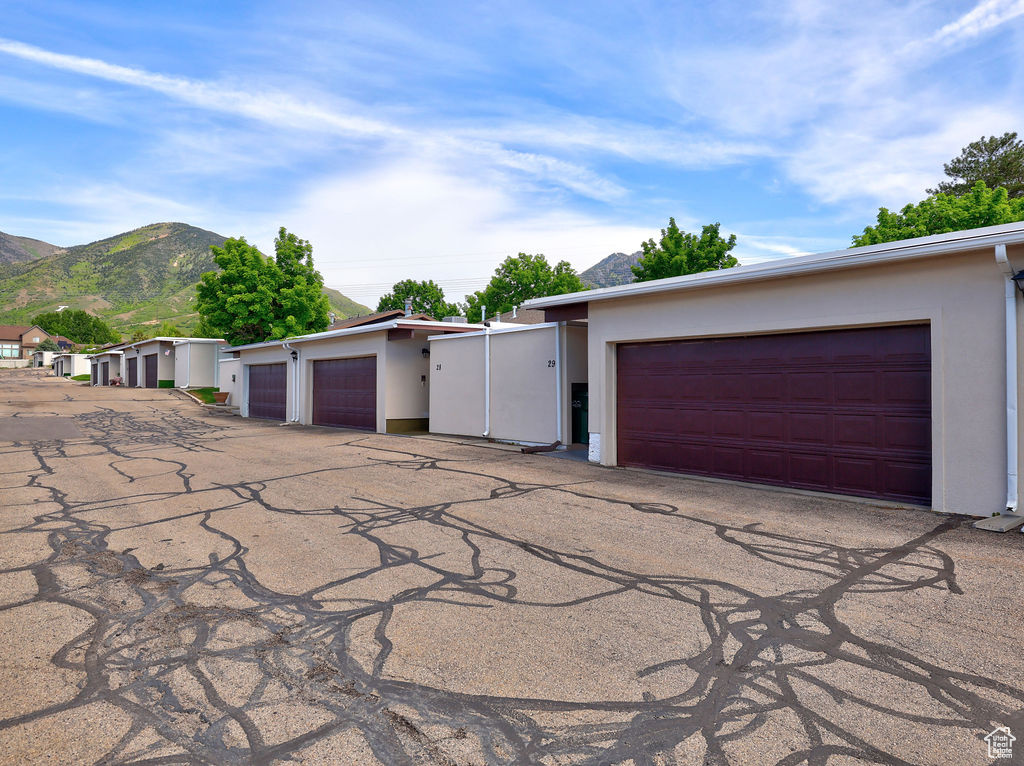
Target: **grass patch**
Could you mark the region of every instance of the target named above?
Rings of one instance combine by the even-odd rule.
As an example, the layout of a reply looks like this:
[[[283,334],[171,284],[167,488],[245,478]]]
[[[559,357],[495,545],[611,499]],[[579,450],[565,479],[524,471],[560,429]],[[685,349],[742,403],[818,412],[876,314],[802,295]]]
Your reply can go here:
[[[158,388],[174,388],[174,380],[158,380]]]
[[[200,388],[188,389],[188,392],[201,399],[204,403],[211,404],[215,404],[214,392],[218,392],[220,388],[212,387]]]
[[[73,376],[72,375],[70,379],[74,381],[87,381],[91,380],[91,374],[83,374],[81,375]]]

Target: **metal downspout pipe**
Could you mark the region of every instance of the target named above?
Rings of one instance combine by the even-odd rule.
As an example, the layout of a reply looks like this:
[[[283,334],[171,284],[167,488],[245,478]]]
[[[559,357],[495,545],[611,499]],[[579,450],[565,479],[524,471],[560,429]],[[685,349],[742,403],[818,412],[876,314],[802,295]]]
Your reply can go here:
[[[292,362],[293,377],[292,394],[292,402],[290,422],[299,422],[299,414],[298,414],[300,398],[299,392],[300,362],[300,353],[299,349],[291,346],[288,342],[283,342],[282,347],[293,355]]]
[[[490,338],[491,328],[485,326],[484,343],[484,422],[485,428],[482,437],[490,437],[490,379],[491,375],[490,354]]]
[[[1013,279],[1014,271],[1008,260],[1004,243],[995,246],[995,259],[1006,275],[1004,291],[1005,307],[1006,386],[1007,489],[1006,510],[1012,513],[1016,512],[1018,505],[1018,474],[1017,470],[1018,456],[1018,434],[1017,325],[1016,285]]]
[[[562,370],[562,344],[561,339],[563,324],[562,322],[558,322],[555,327],[555,365],[556,387],[556,419],[557,425],[556,436],[556,440],[564,444],[563,434],[564,430],[563,423],[563,393]]]

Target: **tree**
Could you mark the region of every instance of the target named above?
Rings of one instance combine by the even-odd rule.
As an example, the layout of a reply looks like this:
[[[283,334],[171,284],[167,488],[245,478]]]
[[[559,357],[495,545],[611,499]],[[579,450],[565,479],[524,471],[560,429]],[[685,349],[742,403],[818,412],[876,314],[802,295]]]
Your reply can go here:
[[[279,295],[275,310],[272,338],[276,339],[325,330],[329,323],[330,304],[323,292],[324,284],[322,276],[313,266],[312,245],[281,227],[275,243],[275,262],[282,275]]]
[[[38,325],[42,329],[51,335],[61,335],[78,344],[98,344],[115,343],[120,341],[120,336],[104,322],[100,319],[82,310],[66,309],[60,312],[49,312],[38,315],[32,319],[32,324]]]
[[[394,284],[392,291],[381,298],[377,307],[377,312],[399,309],[404,309],[406,298],[412,298],[412,309],[414,313],[424,313],[438,320],[442,319],[447,316],[455,316],[460,314],[459,307],[455,304],[447,302],[442,289],[431,280],[423,281],[418,281],[407,279]]]
[[[148,338],[154,337],[147,329],[141,328],[136,328],[131,332],[129,340],[133,343],[150,339]]]
[[[156,332],[156,337],[184,337],[184,333],[175,325],[166,320],[161,323]]]
[[[329,303],[323,292],[323,279],[313,266],[311,244],[289,233],[282,227],[275,242],[276,258],[268,259],[242,237],[226,240],[223,247],[211,246],[215,261],[222,271],[204,273],[197,287],[197,308],[205,328],[235,345],[265,341],[325,330],[328,323]]]
[[[485,289],[466,296],[465,314],[471,323],[482,321],[482,310],[485,305],[489,315],[510,311],[528,299],[581,291],[587,289],[569,263],[561,260],[552,268],[543,254],[534,255],[519,253],[516,257],[510,256],[498,266],[492,278]]]
[[[653,238],[641,244],[643,254],[636,265],[631,268],[638,282],[729,268],[739,265],[737,259],[729,253],[736,245],[735,233],[726,240],[721,236],[719,222],[703,226],[700,236],[682,231],[678,227],[674,218],[670,218],[668,228],[662,229],[660,242],[656,244]]]
[[[36,351],[41,351],[60,352],[60,347],[56,342],[50,338],[44,338],[36,347]]]
[[[1024,141],[1018,140],[1016,132],[1009,132],[1000,137],[984,137],[967,145],[958,157],[943,165],[945,173],[952,180],[939,183],[937,188],[927,190],[928,195],[936,195],[941,193],[959,196],[970,193],[980,180],[991,189],[999,187],[1005,188],[1010,199],[1024,198]]]
[[[869,245],[1024,220],[1024,198],[1009,199],[1006,188],[989,189],[983,181],[977,181],[968,195],[957,196],[941,193],[931,196],[916,204],[908,204],[898,212],[894,213],[883,207],[878,210],[876,226],[867,226],[862,234],[853,236],[853,246]]]

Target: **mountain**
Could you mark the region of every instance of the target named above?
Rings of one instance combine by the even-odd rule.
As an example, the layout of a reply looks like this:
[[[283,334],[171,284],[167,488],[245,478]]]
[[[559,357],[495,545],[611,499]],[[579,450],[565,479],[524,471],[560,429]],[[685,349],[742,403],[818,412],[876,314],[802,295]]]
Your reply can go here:
[[[598,288],[628,284],[634,281],[634,275],[629,267],[637,263],[642,255],[642,251],[637,251],[631,254],[614,253],[603,259],[593,266],[580,273],[581,280],[588,286]]]
[[[158,324],[166,319],[187,332],[198,322],[198,315],[194,310],[195,286],[203,272],[217,269],[209,246],[223,246],[225,236],[182,223],[157,223],[89,244],[60,249],[33,260],[12,263],[0,261],[0,323],[26,323],[35,315],[64,305],[98,315],[119,331],[138,324]],[[334,311],[341,317],[370,312],[368,308],[353,302],[337,291],[325,290]],[[14,241],[37,242],[9,236]]]
[[[0,264],[10,264],[21,263],[49,256],[61,250],[58,246],[38,240],[11,235],[0,232]]]

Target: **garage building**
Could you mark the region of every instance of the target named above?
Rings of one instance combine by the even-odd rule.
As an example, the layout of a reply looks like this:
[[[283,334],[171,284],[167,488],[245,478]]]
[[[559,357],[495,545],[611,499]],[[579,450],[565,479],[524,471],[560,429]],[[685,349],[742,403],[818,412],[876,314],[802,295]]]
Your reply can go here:
[[[286,340],[239,346],[231,349],[241,363],[240,409],[242,416],[390,433],[428,430],[430,347],[427,338],[439,334],[464,332],[482,328],[472,325],[401,318],[312,334]]]
[[[1016,223],[534,300],[524,307],[545,310],[548,320],[587,322],[590,458],[603,464],[629,466],[893,501],[981,517],[1018,507],[1020,469],[1018,387],[1022,357],[1021,298],[1013,278],[1024,265],[1024,224]]]

